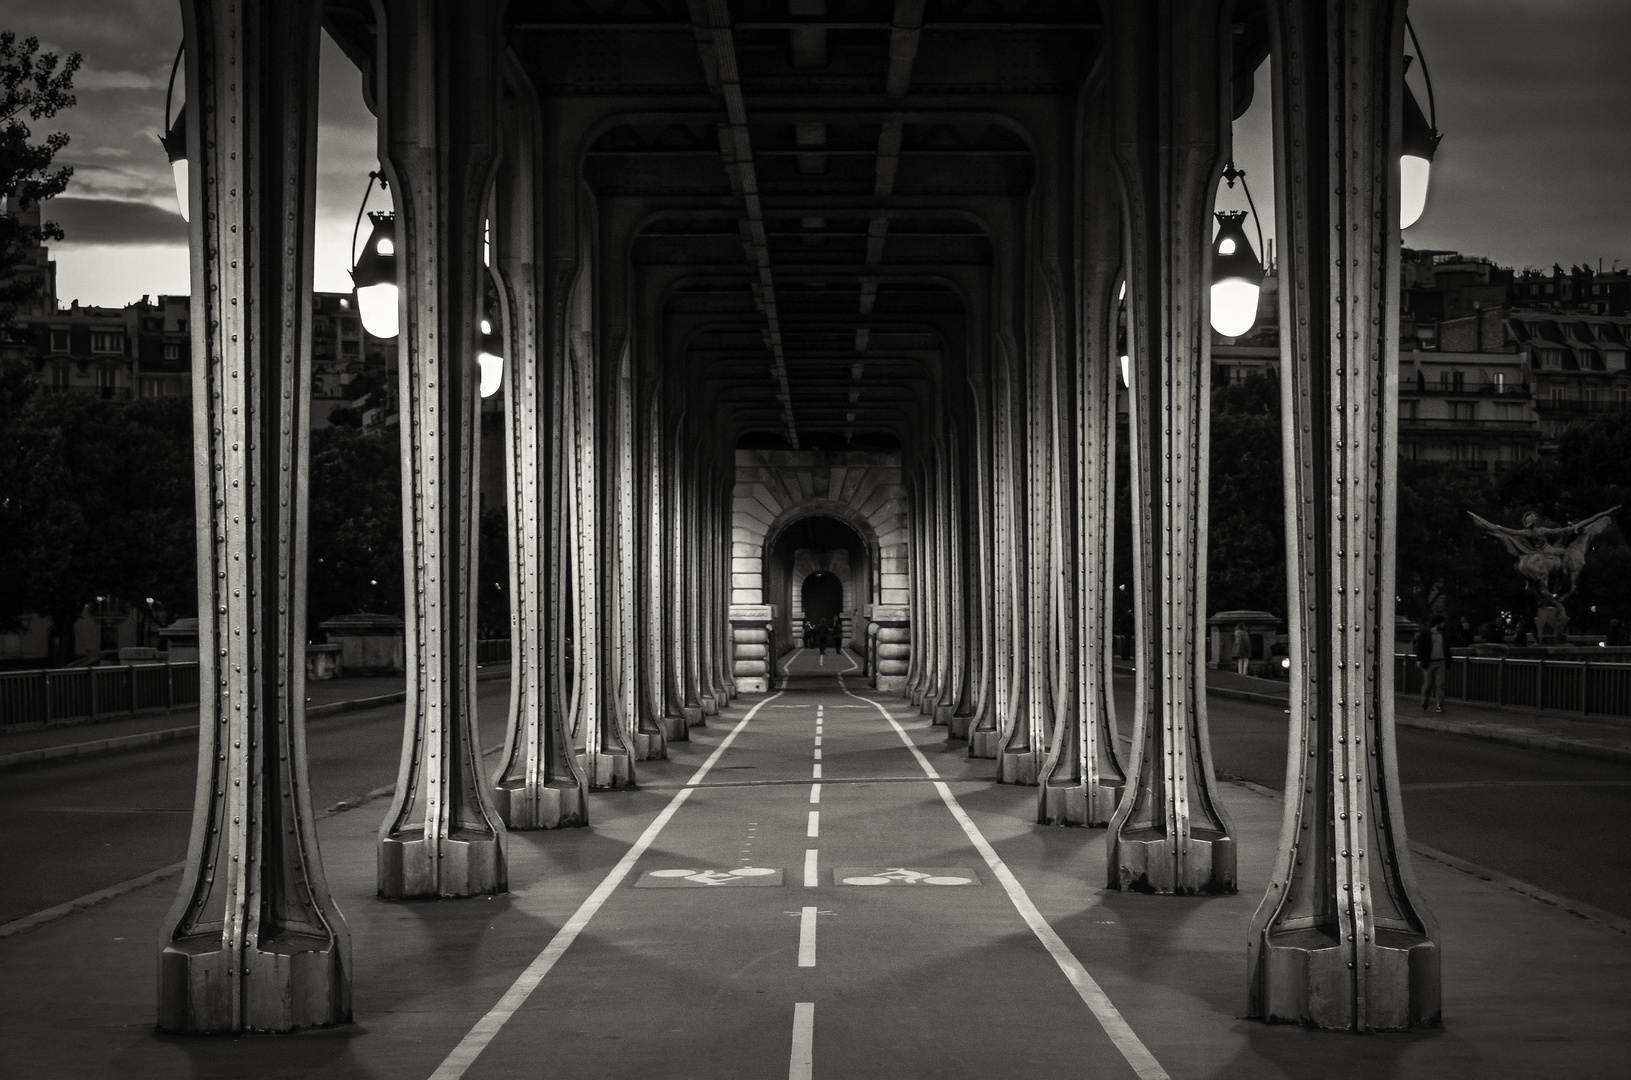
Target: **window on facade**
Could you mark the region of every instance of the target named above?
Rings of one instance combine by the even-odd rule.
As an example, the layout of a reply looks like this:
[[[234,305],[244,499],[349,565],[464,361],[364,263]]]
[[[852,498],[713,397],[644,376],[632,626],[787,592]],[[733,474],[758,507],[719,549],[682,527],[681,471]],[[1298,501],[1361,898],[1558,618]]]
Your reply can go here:
[[[91,334],[91,346],[93,352],[106,353],[122,352],[123,340],[123,335],[116,332],[96,331]]]
[[[179,344],[173,343],[168,343],[163,346],[163,357],[167,360],[178,360],[180,355]]]
[[[1460,371],[1456,371],[1452,373],[1452,383],[1454,390],[1459,392],[1463,389],[1464,381],[1464,373]]]
[[[1496,372],[1493,377],[1495,392],[1498,394],[1505,392],[1505,378],[1503,372]]]
[[[1415,419],[1418,415],[1418,402],[1413,400],[1400,401],[1401,417],[1405,419]]]
[[[343,340],[341,343],[341,351],[343,355],[354,357],[360,355],[360,342],[353,340]]]
[[[1627,388],[1622,387],[1615,390],[1615,402],[1618,407],[1624,408],[1631,403],[1631,394],[1628,394]]]
[[[51,330],[51,350],[54,352],[65,352],[69,351],[70,345],[70,338],[69,331],[65,330]]]
[[[1472,402],[1451,402],[1450,407],[1450,414],[1452,419],[1459,421],[1471,421],[1475,419],[1476,403]]]
[[[1440,390],[1449,390],[1451,386],[1451,378],[1449,372],[1440,372],[1439,376]]]
[[[52,365],[52,390],[61,391],[68,389],[70,382],[70,374],[68,366],[63,364]]]
[[[1553,406],[1561,406],[1564,401],[1565,392],[1563,387],[1554,386],[1550,388],[1550,400]]]

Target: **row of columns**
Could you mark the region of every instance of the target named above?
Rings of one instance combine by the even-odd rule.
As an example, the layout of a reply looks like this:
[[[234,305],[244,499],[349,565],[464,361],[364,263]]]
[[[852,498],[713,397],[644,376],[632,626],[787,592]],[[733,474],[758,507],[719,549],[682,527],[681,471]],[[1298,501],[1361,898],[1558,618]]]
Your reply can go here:
[[[637,767],[728,702],[734,690],[729,612],[731,461],[715,436],[719,400],[649,339],[664,283],[624,266],[637,215],[588,206],[575,153],[587,120],[556,117],[507,64],[497,1],[382,0],[371,89],[380,115],[381,161],[397,196],[408,633],[407,719],[398,784],[379,836],[378,893],[396,899],[490,894],[506,889],[505,830],[585,824],[587,788],[633,785]],[[1041,138],[1031,207],[984,206],[996,257],[988,279],[968,289],[966,386],[941,386],[907,453],[909,603],[873,606],[867,633],[876,686],[899,690],[1010,783],[1037,784],[1039,820],[1108,827],[1109,887],[1171,894],[1235,889],[1234,836],[1213,789],[1203,686],[1208,364],[1205,302],[1213,186],[1228,152],[1229,6],[1219,0],[1125,0],[1106,5],[1108,48],[1076,110]],[[202,686],[199,780],[186,874],[165,928],[159,1022],[176,1031],[291,1030],[349,1019],[349,939],[322,879],[302,738],[306,470],[319,3],[186,0],[189,146],[199,147],[192,221]],[[1251,1015],[1329,1027],[1384,1029],[1433,1022],[1439,1013],[1435,927],[1413,895],[1393,758],[1391,661],[1397,180],[1403,8],[1399,0],[1271,0],[1276,102],[1295,737],[1280,858],[1251,932]],[[491,281],[507,335],[506,446],[515,622],[509,733],[496,775],[483,766],[475,724],[476,338]],[[1117,760],[1109,659],[1115,436],[1115,295],[1125,283],[1132,370],[1129,398],[1137,673],[1130,757]]]

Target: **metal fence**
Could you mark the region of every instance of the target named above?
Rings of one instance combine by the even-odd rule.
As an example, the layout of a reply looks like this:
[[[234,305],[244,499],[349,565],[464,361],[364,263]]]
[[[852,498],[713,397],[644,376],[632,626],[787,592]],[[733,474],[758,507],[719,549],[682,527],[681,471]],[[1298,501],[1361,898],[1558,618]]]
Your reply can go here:
[[[477,664],[482,665],[490,665],[503,664],[510,662],[511,656],[511,638],[499,638],[481,639],[477,640]]]
[[[1595,662],[1591,660],[1457,656],[1449,660],[1446,672],[1446,697],[1469,702],[1586,714],[1631,717],[1631,664]],[[1423,674],[1411,655],[1395,655],[1395,685],[1400,693],[1420,694]]]
[[[82,718],[94,719],[116,715],[192,706],[198,702],[198,664],[194,662],[120,665],[0,672],[0,726]]]

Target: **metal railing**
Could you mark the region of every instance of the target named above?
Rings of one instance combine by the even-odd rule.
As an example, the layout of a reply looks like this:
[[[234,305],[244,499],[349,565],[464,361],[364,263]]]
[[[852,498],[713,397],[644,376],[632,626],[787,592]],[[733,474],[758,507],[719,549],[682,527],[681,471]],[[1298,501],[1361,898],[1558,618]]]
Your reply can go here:
[[[94,719],[116,715],[191,706],[198,702],[198,663],[158,663],[0,672],[0,726],[84,718]]]
[[[1455,656],[1447,663],[1445,697],[1468,702],[1595,715],[1631,717],[1631,664],[1597,662],[1581,659],[1563,659]],[[1395,654],[1395,687],[1399,693],[1420,694],[1423,674],[1411,655]]]

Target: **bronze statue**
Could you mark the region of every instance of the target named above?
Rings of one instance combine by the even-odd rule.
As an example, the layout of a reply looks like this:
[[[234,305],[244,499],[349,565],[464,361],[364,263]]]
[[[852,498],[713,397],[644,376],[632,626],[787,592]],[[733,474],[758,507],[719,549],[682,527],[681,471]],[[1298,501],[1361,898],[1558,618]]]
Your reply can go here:
[[[1615,507],[1561,527],[1542,525],[1538,514],[1531,511],[1523,515],[1523,529],[1513,529],[1494,524],[1474,514],[1468,513],[1478,525],[1501,541],[1511,553],[1518,557],[1515,567],[1530,583],[1537,596],[1536,637],[1543,642],[1563,642],[1568,619],[1562,603],[1576,591],[1577,582],[1593,539],[1608,527],[1612,513],[1621,507]],[[1566,580],[1567,590],[1560,592]]]

